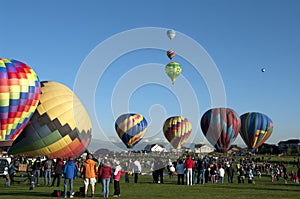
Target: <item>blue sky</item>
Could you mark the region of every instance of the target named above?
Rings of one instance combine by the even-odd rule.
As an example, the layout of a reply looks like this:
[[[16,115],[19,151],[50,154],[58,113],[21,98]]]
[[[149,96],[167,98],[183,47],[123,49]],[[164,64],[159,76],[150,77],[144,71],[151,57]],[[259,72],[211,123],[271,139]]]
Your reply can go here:
[[[118,139],[114,130],[114,118],[125,111],[142,113],[150,123],[145,141],[156,139],[164,140],[161,131],[163,120],[172,115],[182,115],[192,120],[193,133],[189,141],[206,141],[200,129],[199,121],[203,113],[213,106],[223,105],[210,92],[219,92],[215,87],[219,81],[223,86],[226,97],[226,105],[234,110],[240,115],[246,112],[257,111],[266,114],[273,120],[275,127],[273,133],[267,142],[272,143],[292,138],[299,138],[298,121],[300,86],[299,74],[300,40],[299,14],[300,2],[296,0],[244,0],[218,0],[162,1],[158,0],[146,1],[131,0],[121,1],[92,0],[88,1],[70,0],[61,1],[13,0],[0,0],[1,8],[0,57],[17,59],[31,66],[37,73],[41,81],[47,80],[60,82],[73,89],[88,110],[93,124],[93,137],[106,140]],[[173,87],[164,72],[164,66],[170,61],[165,54],[165,49],[172,48],[178,55],[173,59],[182,65],[183,71]],[[169,29],[174,29],[178,34],[173,40],[169,40],[164,31]],[[108,65],[104,65],[105,55],[115,56]],[[136,49],[130,49],[121,53],[123,46],[137,45]],[[91,68],[86,68],[94,52],[96,57]],[[93,96],[86,96],[84,90],[93,89]],[[101,75],[89,74],[89,70],[102,71]],[[127,35],[131,40],[116,40]],[[189,46],[187,41],[193,41],[196,46]],[[235,142],[242,145],[240,135]],[[267,70],[263,73],[259,70],[263,67]],[[206,72],[215,75],[207,77]],[[102,54],[100,49],[108,49]],[[147,34],[142,32],[149,30]]]

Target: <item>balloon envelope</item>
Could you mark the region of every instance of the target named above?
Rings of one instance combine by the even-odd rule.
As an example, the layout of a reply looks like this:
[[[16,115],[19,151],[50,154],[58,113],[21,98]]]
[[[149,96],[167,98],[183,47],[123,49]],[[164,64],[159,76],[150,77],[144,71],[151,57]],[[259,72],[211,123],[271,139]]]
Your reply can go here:
[[[135,145],[140,141],[141,141],[147,130],[147,122],[145,118],[142,115],[134,113],[129,113],[127,114],[123,114],[119,116],[115,122],[115,129],[119,137],[126,146],[127,148],[131,148]]]
[[[240,134],[245,143],[248,147],[250,149],[255,149],[262,145],[270,136],[272,134],[273,128],[273,123],[271,119],[267,116],[264,114],[256,112],[249,112],[240,116],[241,121],[241,125]]]
[[[168,38],[171,40],[176,36],[176,32],[173,30],[168,30],[167,33]]]
[[[167,64],[165,68],[165,71],[167,75],[168,75],[172,82],[173,85],[175,81],[180,74],[181,74],[182,70],[181,65],[179,63],[175,62],[171,62]]]
[[[171,59],[177,54],[174,53],[176,52],[172,50],[168,50],[167,53],[168,58]]]
[[[164,122],[163,131],[164,135],[171,145],[176,149],[180,149],[183,144],[184,144],[191,134],[192,130],[192,126],[188,119],[181,116],[174,116],[169,118]]]
[[[0,127],[1,125],[0,134],[0,141],[15,140],[21,132],[28,122],[30,118],[35,110],[38,104],[40,96],[40,83],[37,75],[34,70],[24,63],[13,59],[0,58]]]
[[[201,128],[203,132],[203,133],[207,139],[218,151],[227,152],[229,149],[231,145],[235,140],[238,134],[240,129],[241,123],[240,119],[237,113],[231,109],[227,108],[213,108],[204,113],[201,119]]]
[[[61,157],[59,158],[78,157],[85,151],[91,140],[91,135],[92,127],[89,116],[81,102],[71,90],[62,84],[55,82],[41,82],[41,95],[39,104],[30,121],[18,138],[14,141],[12,147],[8,150],[9,154],[16,154],[32,156],[43,155],[47,155],[52,158]]]

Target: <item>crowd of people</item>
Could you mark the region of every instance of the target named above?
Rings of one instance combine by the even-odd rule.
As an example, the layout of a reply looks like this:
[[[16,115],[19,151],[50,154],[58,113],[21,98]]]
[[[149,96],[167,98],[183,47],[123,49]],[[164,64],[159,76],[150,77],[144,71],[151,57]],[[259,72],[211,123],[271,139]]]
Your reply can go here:
[[[37,157],[34,161],[29,161],[23,157],[12,159],[8,170],[6,184],[8,187],[12,183],[19,164],[26,164],[30,170],[28,176],[29,180],[30,190],[41,185],[41,176],[43,176],[43,186],[60,187],[62,179],[64,179],[62,196],[74,198],[74,180],[80,177],[83,181],[83,186],[80,190],[79,195],[95,197],[95,184],[99,182],[102,186],[101,194],[106,199],[110,193],[109,187],[112,182],[114,188],[113,197],[121,197],[120,183],[121,175],[125,175],[125,183],[129,183],[129,176],[132,175],[134,183],[138,183],[142,170],[145,170],[144,174],[152,174],[153,182],[163,184],[165,175],[168,174],[170,179],[177,175],[176,183],[179,185],[186,185],[191,186],[196,184],[217,183],[225,183],[225,176],[228,184],[236,182],[241,184],[248,183],[255,183],[255,178],[260,179],[262,174],[269,176],[272,182],[283,179],[286,184],[290,180],[294,183],[299,183],[300,171],[300,164],[296,165],[297,169],[288,171],[286,164],[284,162],[272,164],[267,161],[262,161],[249,157],[235,160],[231,157],[197,156],[192,156],[187,153],[174,160],[166,156],[157,156],[151,159],[145,159],[143,155],[126,158],[105,156],[97,157],[92,154],[87,154],[84,159],[74,159],[72,156],[65,160],[58,158],[54,159]]]

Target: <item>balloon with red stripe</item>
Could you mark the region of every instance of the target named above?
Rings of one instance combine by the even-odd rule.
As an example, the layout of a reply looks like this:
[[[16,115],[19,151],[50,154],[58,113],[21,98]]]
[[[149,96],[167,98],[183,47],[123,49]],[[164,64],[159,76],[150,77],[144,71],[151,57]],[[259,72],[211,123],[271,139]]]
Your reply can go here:
[[[180,149],[181,147],[187,140],[191,134],[192,130],[192,126],[189,120],[188,119],[181,116],[175,116],[168,118],[164,123],[163,128],[163,132],[165,137],[169,142],[175,149]]]

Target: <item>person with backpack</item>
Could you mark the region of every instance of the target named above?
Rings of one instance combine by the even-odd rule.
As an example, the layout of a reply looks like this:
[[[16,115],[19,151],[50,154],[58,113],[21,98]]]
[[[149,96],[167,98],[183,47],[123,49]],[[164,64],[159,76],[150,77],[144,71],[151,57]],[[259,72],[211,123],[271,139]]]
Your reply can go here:
[[[45,187],[46,185],[50,186],[51,181],[52,169],[53,164],[53,160],[48,157],[46,157],[46,159],[44,163],[44,183]]]
[[[67,197],[67,189],[68,183],[70,186],[70,198],[73,198],[73,194],[72,196],[73,190],[73,186],[74,180],[77,174],[77,168],[75,163],[73,157],[69,157],[67,162],[65,163],[63,171],[64,179],[65,177],[64,184],[64,195],[66,199]]]

